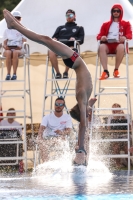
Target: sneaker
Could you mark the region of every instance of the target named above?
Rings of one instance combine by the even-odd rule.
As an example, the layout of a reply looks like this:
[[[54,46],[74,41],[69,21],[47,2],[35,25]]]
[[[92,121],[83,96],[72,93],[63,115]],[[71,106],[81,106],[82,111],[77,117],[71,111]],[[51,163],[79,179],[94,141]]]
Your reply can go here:
[[[8,73],[5,79],[6,80],[10,80],[11,78],[11,77]]]
[[[55,79],[61,79],[62,77],[63,76],[59,73],[57,73],[55,77]]]
[[[99,79],[100,80],[104,80],[108,78],[109,76],[109,74],[108,73],[104,71]]]
[[[68,78],[68,72],[64,72],[63,74],[63,78]]]
[[[16,74],[13,74],[12,78],[11,76],[11,80],[16,80],[17,78]]]
[[[113,75],[115,78],[119,78],[120,76],[118,69],[116,70],[114,70]]]

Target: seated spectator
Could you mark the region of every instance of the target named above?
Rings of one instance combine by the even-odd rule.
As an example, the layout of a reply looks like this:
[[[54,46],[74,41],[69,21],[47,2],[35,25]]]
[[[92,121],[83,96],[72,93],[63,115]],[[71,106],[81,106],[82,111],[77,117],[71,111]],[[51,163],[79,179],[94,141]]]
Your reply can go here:
[[[26,37],[21,34],[21,33],[14,29],[6,29],[4,33],[4,42],[3,47],[5,50],[3,54],[6,58],[7,75],[5,79],[6,80],[16,80],[17,78],[16,71],[17,73],[18,61],[19,63],[18,57],[24,54],[25,52],[23,48],[22,50],[22,45],[25,41],[26,43]],[[15,11],[14,10],[13,15],[18,21],[20,24],[21,18],[21,13],[19,11]],[[13,64],[13,74],[11,78],[11,67]]]
[[[108,118],[108,124],[112,124],[111,123],[113,124],[118,123],[127,123],[127,116],[124,116],[124,111],[122,110],[112,110],[112,114],[114,115],[110,115]],[[125,125],[126,126],[120,125],[122,126],[110,126],[109,129],[114,130],[127,130],[127,126]],[[112,108],[121,108],[121,105],[117,103],[114,103],[112,106]],[[115,116],[116,113],[117,116]],[[123,113],[123,117],[122,115]]]
[[[68,40],[71,42],[66,42],[66,45],[71,46],[69,47],[73,48],[74,43],[70,41],[79,40],[80,45],[81,44],[83,44],[84,40],[84,30],[82,26],[79,26],[75,23],[76,19],[75,11],[68,9],[66,13],[66,20],[67,20],[66,24],[58,27],[55,32],[53,36],[51,37],[55,40],[60,40],[60,41],[64,39],[64,40]],[[49,50],[49,56],[51,63],[54,68],[56,72],[56,77],[54,78],[58,79],[62,78],[62,76],[59,69],[58,65],[57,56],[53,51]],[[63,74],[63,78],[68,78],[68,71],[69,69],[66,65],[65,72]]]
[[[108,117],[108,123],[106,124],[115,124],[115,123],[119,124],[123,123],[127,123],[128,121],[127,117],[125,116],[123,110],[112,110],[112,115]],[[113,125],[108,127],[109,130],[115,130],[115,133],[113,133],[113,137],[114,139],[117,138],[115,139],[124,138],[122,139],[127,138],[127,132],[125,132],[123,131],[128,129],[127,125],[121,125],[113,126]],[[122,154],[127,154],[128,150],[127,142],[113,142],[111,146],[113,154],[120,154],[122,151]],[[127,165],[127,161],[126,163],[125,159],[117,159],[119,158],[115,159],[117,167],[121,167],[121,164],[126,165]],[[114,103],[112,106],[112,108],[121,108],[121,105],[117,103]],[[131,125],[129,125],[129,129],[131,129]],[[115,116],[115,114],[118,115],[120,114],[120,116]],[[118,133],[117,131],[118,129]]]
[[[13,126],[21,126],[21,124],[19,122],[15,121],[15,119],[16,113],[14,108],[9,108],[8,111],[10,112],[7,112],[7,117],[10,117],[5,120],[2,120],[0,123],[0,127],[3,126],[8,127],[6,128],[0,128],[1,129],[18,129],[21,136],[22,134],[22,128],[13,128]]]
[[[58,153],[56,154],[63,152],[64,147],[63,146],[64,145],[66,136],[69,136],[72,130],[72,123],[71,118],[69,114],[65,114],[64,115],[63,110],[65,106],[65,101],[63,98],[59,97],[55,100],[55,111],[43,117],[39,131],[38,136],[38,143],[41,156],[43,162],[47,161],[51,159],[51,153],[53,150],[55,154]],[[63,145],[62,144],[62,142],[64,142]],[[59,156],[58,154],[57,156]]]
[[[111,17],[110,21],[103,23],[102,28],[101,26],[100,32],[97,37],[97,40],[100,40],[99,54],[101,64],[102,64],[104,71],[99,79],[102,80],[106,79],[109,77],[109,73],[107,63],[107,54],[116,54],[115,66],[114,70],[113,75],[115,78],[119,78],[120,76],[119,72],[118,70],[124,56],[124,44],[125,40],[133,39],[132,38],[132,30],[130,22],[122,20],[123,14],[123,9],[121,5],[119,4],[115,4],[111,9]]]
[[[15,119],[16,113],[14,108],[9,108],[7,113],[7,117],[9,117],[5,120],[2,120],[0,123],[0,129],[2,132],[2,134],[1,135],[7,131],[8,129],[10,132],[10,134],[13,133],[11,134],[15,133],[15,138],[16,137],[20,138],[21,140],[22,132],[22,128],[17,128],[17,127],[18,126],[22,126],[21,125],[19,122],[15,121]],[[0,145],[0,149],[2,152],[4,148],[4,153],[2,153],[1,157],[12,157],[16,156],[16,151],[17,147],[16,144],[2,144]],[[22,160],[19,160],[18,168],[19,172],[19,173],[23,173],[24,171],[24,164]],[[18,156],[22,157],[23,153],[23,145],[21,144],[19,144],[19,149]],[[6,161],[2,161],[5,163],[13,163],[17,161],[15,160],[11,160]],[[18,130],[17,135],[16,134],[16,130]],[[16,126],[15,128],[12,126]],[[3,127],[4,125],[4,129]]]

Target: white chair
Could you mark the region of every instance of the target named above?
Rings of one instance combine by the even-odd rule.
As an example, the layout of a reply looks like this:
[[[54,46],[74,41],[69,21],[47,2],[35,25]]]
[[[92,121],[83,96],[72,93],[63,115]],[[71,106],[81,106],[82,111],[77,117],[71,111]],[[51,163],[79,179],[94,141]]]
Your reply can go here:
[[[108,111],[117,110],[125,110],[126,112],[127,120],[128,118],[127,123],[122,124],[116,123],[118,124],[112,124],[113,127],[114,126],[120,126],[124,125],[128,127],[127,130],[127,138],[123,139],[105,139],[97,140],[93,139],[93,130],[97,125],[92,123],[91,130],[90,143],[97,142],[125,142],[123,141],[127,142],[128,148],[129,150],[130,146],[130,132],[129,128],[130,122],[129,118],[132,118],[131,102],[130,97],[130,88],[129,79],[128,60],[129,56],[128,51],[128,41],[126,40],[124,44],[125,54],[124,54],[126,66],[126,73],[125,77],[116,78],[112,77],[110,77],[105,80],[99,80],[99,76],[101,75],[102,68],[99,57],[98,52],[100,41],[98,41],[97,55],[96,60],[96,67],[94,83],[94,97],[97,97],[98,101],[97,102],[97,108],[96,108],[92,110],[96,111],[98,116],[101,117],[105,117],[109,116]],[[119,95],[124,95],[126,98],[126,104],[124,108],[113,108],[108,106],[109,105],[107,102],[107,105],[108,107],[101,105],[100,99],[102,95],[105,99],[105,96],[109,97],[108,100],[112,99],[115,102],[117,102],[117,96]],[[108,155],[104,155],[105,157],[120,158],[128,158],[128,168],[130,171],[130,159],[131,157],[129,151],[128,154]],[[108,87],[107,84],[110,80],[114,82],[116,81],[115,87]],[[99,126],[107,127],[111,126],[111,124],[100,123]],[[121,84],[119,81],[121,80],[125,80],[124,84],[126,85],[122,86],[118,86],[118,82]],[[115,54],[108,54],[107,56],[112,58],[116,56]],[[92,122],[93,120],[93,113],[95,112],[92,112]],[[99,70],[99,74],[98,72]]]

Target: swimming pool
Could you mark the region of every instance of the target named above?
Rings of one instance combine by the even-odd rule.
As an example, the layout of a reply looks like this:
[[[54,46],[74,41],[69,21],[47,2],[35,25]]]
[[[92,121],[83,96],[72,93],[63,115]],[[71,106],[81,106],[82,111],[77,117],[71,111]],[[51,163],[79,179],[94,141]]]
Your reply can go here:
[[[48,162],[50,163],[40,165],[35,172],[31,175],[26,174],[22,175],[11,174],[7,176],[0,176],[0,200],[8,199],[9,200],[16,200],[14,199],[23,200],[112,200],[117,199],[124,200],[133,199],[133,171],[127,172],[129,171],[117,171],[110,173],[108,169],[100,162],[94,162],[91,166],[87,168],[82,166],[83,167],[74,167],[69,164],[71,163],[64,163],[56,162],[52,163]],[[51,164],[54,167],[50,168]],[[94,164],[96,166],[93,168]]]

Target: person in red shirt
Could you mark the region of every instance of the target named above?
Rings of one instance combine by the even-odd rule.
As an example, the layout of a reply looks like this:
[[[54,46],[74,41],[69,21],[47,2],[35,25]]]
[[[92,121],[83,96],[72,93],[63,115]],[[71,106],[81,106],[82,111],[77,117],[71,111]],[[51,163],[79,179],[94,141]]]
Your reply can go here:
[[[107,54],[116,54],[115,68],[113,74],[113,75],[115,78],[119,78],[120,76],[118,69],[121,63],[124,56],[124,43],[126,39],[132,39],[132,30],[130,22],[122,20],[123,14],[123,9],[121,5],[119,4],[115,4],[111,9],[111,17],[110,21],[103,23],[103,25],[101,27],[100,32],[97,36],[97,40],[100,40],[99,52],[98,52],[100,59],[100,61],[102,65],[104,70],[100,78],[98,79],[102,80],[106,79],[109,77],[109,73],[107,63]]]

